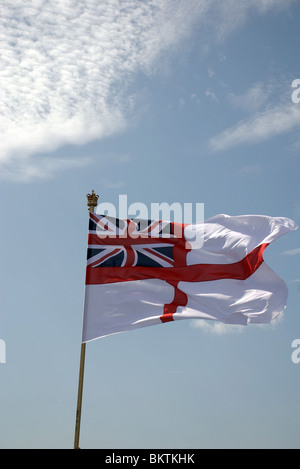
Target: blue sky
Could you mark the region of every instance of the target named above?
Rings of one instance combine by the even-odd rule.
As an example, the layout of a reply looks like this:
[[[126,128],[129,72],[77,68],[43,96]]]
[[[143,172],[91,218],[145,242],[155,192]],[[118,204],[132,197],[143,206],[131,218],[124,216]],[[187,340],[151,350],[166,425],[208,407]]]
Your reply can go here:
[[[94,189],[103,201],[118,205],[119,194],[127,194],[128,204],[140,201],[149,207],[152,202],[204,203],[205,218],[218,214],[261,214],[290,217],[300,225],[299,159],[300,143],[300,103],[291,97],[300,97],[292,83],[299,78],[299,42],[300,2],[285,0],[224,1],[136,0],[78,1],[16,0],[4,3],[1,21],[2,87],[0,164],[1,168],[1,298],[0,339],[6,343],[6,363],[0,363],[0,448],[69,448],[73,446],[83,306],[87,227],[86,194]],[[204,321],[172,323],[113,336],[87,344],[81,437],[82,448],[277,448],[299,448],[299,405],[300,365],[291,361],[293,339],[300,338],[300,241],[299,230],[283,237],[266,250],[264,257],[269,266],[287,283],[289,294],[287,309],[272,325],[243,328],[213,327]]]

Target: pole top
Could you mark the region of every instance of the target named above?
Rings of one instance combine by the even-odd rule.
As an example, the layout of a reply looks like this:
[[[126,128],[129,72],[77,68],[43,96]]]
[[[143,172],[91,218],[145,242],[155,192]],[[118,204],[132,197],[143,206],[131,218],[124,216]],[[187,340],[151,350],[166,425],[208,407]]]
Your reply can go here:
[[[89,208],[89,210],[93,212],[95,207],[97,206],[97,204],[99,196],[95,194],[94,190],[92,190],[92,192],[86,195],[87,199],[87,204]]]

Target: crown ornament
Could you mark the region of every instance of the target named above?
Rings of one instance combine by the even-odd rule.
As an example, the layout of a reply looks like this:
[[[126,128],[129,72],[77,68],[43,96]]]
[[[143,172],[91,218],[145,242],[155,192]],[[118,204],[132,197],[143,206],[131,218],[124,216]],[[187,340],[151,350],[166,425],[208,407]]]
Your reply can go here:
[[[89,210],[93,211],[93,209],[97,206],[99,195],[96,195],[96,194],[93,189],[92,192],[87,194],[86,196],[87,198],[87,204],[89,208]]]

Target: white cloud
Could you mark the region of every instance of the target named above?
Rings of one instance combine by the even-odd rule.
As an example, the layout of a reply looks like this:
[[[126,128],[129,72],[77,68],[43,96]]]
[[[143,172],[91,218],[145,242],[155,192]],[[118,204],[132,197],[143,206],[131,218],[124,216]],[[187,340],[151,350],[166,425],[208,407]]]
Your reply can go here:
[[[271,10],[275,11],[275,10],[279,11],[284,8],[286,8],[295,0],[254,0],[250,1],[244,0],[233,0],[219,1],[218,0],[209,2],[214,6],[213,10],[209,12],[211,16],[209,15],[216,39],[220,42],[224,41],[225,38],[236,29],[242,26],[246,21],[250,17],[255,13],[264,14]]]
[[[252,176],[257,177],[262,175],[263,169],[261,165],[257,164],[252,164],[254,165],[249,165],[245,166],[239,170],[238,169],[238,174],[241,175],[248,176]]]
[[[213,151],[220,151],[240,145],[245,144],[255,144],[269,139],[277,135],[289,132],[300,126],[300,106],[290,103],[282,105],[276,105],[263,111],[256,113],[252,116],[239,122],[234,126],[211,138],[210,145]]]
[[[281,254],[288,255],[295,255],[300,254],[300,248],[294,248],[296,249],[288,250],[285,251]]]
[[[21,159],[16,157],[11,158],[9,165],[3,165],[1,171],[1,176],[4,178],[15,182],[30,183],[36,180],[44,179],[49,179],[55,176],[58,171],[64,171],[73,168],[81,168],[86,166],[91,163],[90,158],[70,158],[44,157],[34,158],[28,154],[27,156]]]
[[[180,109],[185,106],[185,99],[181,97],[179,100],[178,105],[178,106]]]
[[[210,90],[206,90],[205,92],[205,96],[207,96],[208,97],[214,101],[218,102],[219,101],[216,95],[213,91]]]
[[[208,75],[210,78],[214,77],[215,73],[215,71],[209,67],[208,68]]]
[[[242,332],[245,328],[245,326],[237,325],[226,324],[224,323],[212,321],[208,321],[199,319],[200,320],[195,320],[191,321],[191,327],[198,329],[202,329],[204,332],[211,333],[217,335],[222,335],[230,333],[238,333]]]
[[[228,324],[220,322],[201,319],[196,319],[191,321],[190,325],[194,328],[203,330],[203,332],[208,333],[215,335],[221,335],[237,333],[241,333],[245,331],[249,328],[269,329],[270,327],[275,328],[280,322],[284,320],[284,312],[273,319],[271,323],[265,324],[252,324],[248,326],[235,324]]]
[[[229,99],[231,103],[235,106],[248,111],[253,112],[258,110],[262,105],[266,103],[272,91],[272,87],[269,83],[267,86],[261,82],[257,82],[249,88],[246,92],[239,95],[232,93],[229,94]]]
[[[254,11],[260,14],[278,7],[285,7],[292,2],[285,0],[255,0],[250,4],[236,0],[221,2],[214,0],[152,0],[145,2],[137,0],[59,0],[55,2],[48,0],[15,0],[3,4],[1,10],[1,54],[2,74],[1,78],[2,96],[2,108],[0,161],[6,175],[14,173],[16,177],[15,164],[19,169],[23,167],[28,179],[31,173],[38,177],[48,171],[49,176],[59,169],[58,161],[51,167],[45,158],[36,163],[31,157],[37,153],[53,150],[66,143],[81,144],[124,130],[135,105],[135,97],[126,95],[128,85],[139,71],[149,75],[159,71],[161,54],[170,54],[177,44],[190,35],[195,23],[212,32],[212,40],[220,40],[244,22],[249,13]],[[70,167],[76,160],[63,160],[60,168]]]
[[[124,181],[113,181],[109,180],[106,178],[101,178],[100,183],[101,187],[103,187],[107,189],[111,189],[116,190],[122,188],[120,187],[124,187],[125,183]]]

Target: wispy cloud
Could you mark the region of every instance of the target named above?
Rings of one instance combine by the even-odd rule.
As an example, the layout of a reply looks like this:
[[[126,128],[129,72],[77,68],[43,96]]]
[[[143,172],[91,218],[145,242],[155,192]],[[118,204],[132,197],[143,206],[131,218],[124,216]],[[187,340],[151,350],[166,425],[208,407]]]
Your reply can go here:
[[[300,254],[300,248],[294,248],[296,249],[287,250],[281,253],[284,255],[295,255]]]
[[[216,93],[210,90],[206,90],[205,92],[205,96],[206,96],[214,101],[218,102],[219,101],[216,94],[214,94]]]
[[[45,0],[29,2],[18,0],[4,3],[1,8],[2,90],[2,109],[0,161],[6,175],[19,174],[21,179],[29,179],[31,174],[37,177],[52,174],[59,169],[58,160],[51,166],[47,158],[36,162],[33,158],[37,153],[50,152],[65,144],[82,144],[124,130],[136,104],[134,95],[128,95],[128,86],[139,71],[149,75],[159,72],[162,54],[170,54],[181,41],[190,35],[195,24],[202,26],[205,31],[212,30],[212,40],[221,40],[243,23],[249,13],[255,11],[260,14],[278,7],[285,7],[293,0],[252,0],[250,9],[249,3],[232,0],[222,3],[217,0],[153,0],[146,2],[135,0],[60,0],[56,2]],[[62,160],[61,169],[78,164],[75,160]]]
[[[2,165],[1,172],[1,176],[4,178],[14,182],[30,183],[41,179],[45,180],[50,179],[56,175],[58,171],[63,171],[75,168],[81,168],[86,166],[91,163],[91,159],[87,157],[77,158],[61,158],[45,156],[37,158],[27,155],[22,158],[12,157],[7,165]]]
[[[107,189],[111,189],[116,190],[121,188],[124,187],[125,183],[124,181],[113,181],[107,179],[107,178],[103,178],[100,180],[100,184],[102,188],[103,187]]]
[[[210,68],[212,67],[208,67],[208,75],[210,78],[214,77],[215,73],[216,72],[212,69]]]
[[[239,122],[234,126],[224,131],[210,139],[210,146],[214,152],[223,150],[244,144],[255,144],[269,139],[277,135],[289,132],[300,126],[300,107],[292,103],[287,104],[283,104],[275,105],[263,111],[255,113],[254,115]]]
[[[275,328],[284,318],[284,313],[282,313],[275,318],[274,318],[272,322],[267,324],[252,324],[249,326],[238,325],[222,323],[223,322],[212,321],[200,319],[192,320],[190,324],[192,328],[201,329],[203,332],[208,333],[215,335],[235,334],[244,332],[247,328],[247,327],[263,329],[270,329],[270,327]]]
[[[222,335],[230,333],[241,333],[245,328],[245,326],[237,325],[232,325],[219,322],[200,320],[202,319],[198,320],[195,320],[191,321],[191,327],[202,330],[205,332],[210,333],[216,335]]]
[[[262,175],[263,171],[263,169],[261,165],[257,164],[252,164],[254,165],[247,165],[237,171],[238,174],[240,175],[257,177]]]
[[[263,82],[258,82],[253,84],[250,88],[243,93],[238,95],[234,93],[229,93],[229,99],[231,103],[235,106],[248,111],[252,112],[256,111],[262,107],[262,105],[266,103],[269,97],[272,92],[272,87],[271,83],[266,86]]]

